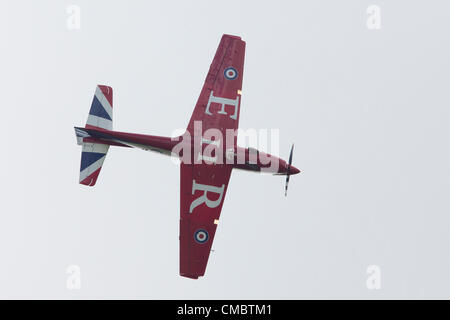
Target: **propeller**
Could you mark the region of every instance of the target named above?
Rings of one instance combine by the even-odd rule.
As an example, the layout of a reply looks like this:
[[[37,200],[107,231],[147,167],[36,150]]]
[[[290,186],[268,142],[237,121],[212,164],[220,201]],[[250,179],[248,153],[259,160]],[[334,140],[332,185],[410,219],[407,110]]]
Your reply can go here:
[[[294,145],[293,143],[291,149],[288,163],[286,176],[285,191],[285,198],[287,195],[288,185],[289,183],[291,171],[292,158],[293,154]]]

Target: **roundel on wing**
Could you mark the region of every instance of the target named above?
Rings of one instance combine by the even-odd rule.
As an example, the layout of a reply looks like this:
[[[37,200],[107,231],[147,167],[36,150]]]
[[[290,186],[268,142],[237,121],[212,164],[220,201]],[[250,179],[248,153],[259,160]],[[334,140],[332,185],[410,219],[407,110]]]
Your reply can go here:
[[[236,69],[232,67],[229,67],[224,70],[224,77],[229,80],[233,80],[237,78],[238,77],[238,73]]]
[[[209,235],[207,231],[203,229],[198,229],[194,234],[194,240],[198,243],[202,244],[208,241]]]

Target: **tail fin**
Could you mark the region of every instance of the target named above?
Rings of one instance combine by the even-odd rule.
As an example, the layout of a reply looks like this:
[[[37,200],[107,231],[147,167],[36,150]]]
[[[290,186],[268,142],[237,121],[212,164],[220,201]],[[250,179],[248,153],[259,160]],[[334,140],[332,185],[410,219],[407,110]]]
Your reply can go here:
[[[79,128],[75,128],[78,144],[82,146],[82,150],[79,183],[84,185],[91,186],[95,185],[107,153],[109,149],[109,145],[89,141],[89,133]],[[92,102],[85,128],[96,129],[112,130],[112,125],[113,113],[112,104],[113,92],[111,87],[102,85],[98,85]]]

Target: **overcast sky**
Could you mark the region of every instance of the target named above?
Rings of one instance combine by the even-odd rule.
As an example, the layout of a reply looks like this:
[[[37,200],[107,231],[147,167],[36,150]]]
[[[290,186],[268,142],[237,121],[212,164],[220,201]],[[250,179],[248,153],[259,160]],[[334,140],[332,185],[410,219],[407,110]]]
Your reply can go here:
[[[450,136],[449,55],[450,6],[447,1],[134,1],[29,1],[3,1],[0,7],[0,133],[2,138],[0,200],[0,298],[186,298],[289,298],[450,298],[450,216]],[[247,44],[240,121],[240,128],[280,129],[280,156],[288,159],[290,144],[295,142],[294,163],[303,173],[291,177],[288,197],[284,198],[284,177],[233,171],[205,277],[195,280],[179,277],[179,169],[169,158],[153,153],[124,148],[111,148],[96,186],[89,188],[78,184],[81,149],[76,143],[73,127],[84,125],[97,83],[114,88],[114,129],[121,131],[170,136],[175,129],[186,127],[222,33],[241,36]],[[67,268],[74,264],[81,272],[81,289],[69,290]],[[369,290],[367,267],[374,265],[380,273],[380,289]],[[66,9],[73,4],[80,8],[80,29],[74,29],[73,11]],[[372,10],[366,11],[371,4],[380,10],[380,21]]]

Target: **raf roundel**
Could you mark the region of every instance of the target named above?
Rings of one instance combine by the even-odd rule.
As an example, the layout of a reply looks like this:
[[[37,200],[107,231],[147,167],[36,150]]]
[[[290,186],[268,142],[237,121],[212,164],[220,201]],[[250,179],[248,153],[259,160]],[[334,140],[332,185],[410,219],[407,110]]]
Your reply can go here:
[[[198,229],[194,234],[194,240],[198,243],[202,244],[208,241],[209,236],[207,231],[203,229]]]
[[[238,77],[238,73],[236,69],[232,67],[229,67],[224,70],[224,74],[225,78],[229,80],[233,80],[237,78]]]

